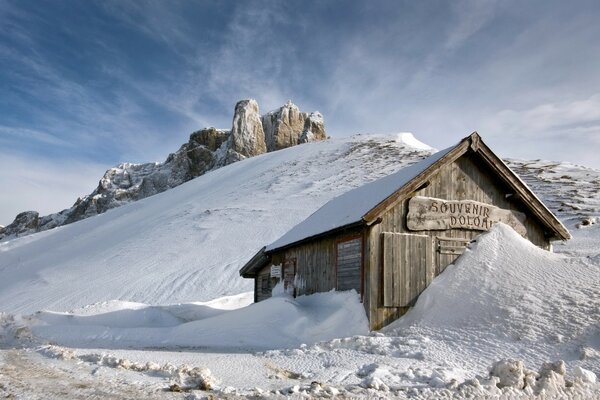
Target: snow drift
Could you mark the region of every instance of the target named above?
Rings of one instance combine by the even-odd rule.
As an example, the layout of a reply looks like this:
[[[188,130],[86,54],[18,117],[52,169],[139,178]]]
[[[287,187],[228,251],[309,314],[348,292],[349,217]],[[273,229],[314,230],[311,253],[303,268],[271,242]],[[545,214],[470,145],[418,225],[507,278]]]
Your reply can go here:
[[[600,278],[599,267],[588,259],[555,254],[539,249],[504,224],[497,224],[488,232],[481,235],[455,264],[450,266],[422,293],[413,309],[404,317],[387,328],[386,332],[393,335],[420,334],[437,341],[439,351],[428,356],[441,360],[446,352],[452,352],[453,364],[459,365],[463,362],[474,359],[486,366],[495,358],[519,357],[537,365],[550,360],[569,360],[574,365],[599,370],[600,359],[588,355],[600,346]],[[452,347],[464,349],[456,353]]]
[[[50,312],[39,312],[32,316],[30,324],[33,334],[39,339],[66,346],[84,348],[172,348],[223,349],[249,351],[299,346],[342,336],[368,333],[368,324],[365,312],[356,291],[322,293],[294,298],[284,294],[276,296],[262,302],[231,310],[220,309],[202,304],[185,304],[159,307],[128,303],[114,303],[109,311],[94,312],[91,306],[83,312],[62,313]],[[250,295],[239,296],[238,306],[251,299]]]

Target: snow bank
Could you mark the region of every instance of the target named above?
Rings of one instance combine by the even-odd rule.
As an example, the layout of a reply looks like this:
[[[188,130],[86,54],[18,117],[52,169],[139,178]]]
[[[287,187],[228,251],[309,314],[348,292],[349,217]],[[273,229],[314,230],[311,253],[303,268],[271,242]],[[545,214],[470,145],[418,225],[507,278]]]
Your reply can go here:
[[[521,237],[506,225],[498,224],[477,239],[457,262],[446,269],[421,295],[414,308],[405,316],[385,329],[388,335],[407,335],[416,334],[427,337],[434,341],[424,356],[439,359],[451,358],[456,366],[468,360],[477,360],[481,367],[491,364],[495,358],[521,358],[538,365],[549,360],[572,360],[571,364],[596,371],[600,370],[600,359],[597,354],[600,343],[600,269],[590,258],[570,257],[541,250]],[[455,353],[453,347],[465,349]]]
[[[549,340],[555,342],[564,342],[589,333],[600,327],[592,322],[600,320],[600,276],[598,268],[585,260],[551,253],[538,248],[503,224],[498,224],[477,239],[455,265],[451,265],[421,295],[415,307],[403,318],[389,327],[387,331],[410,326],[420,326],[449,329],[474,329],[496,334],[509,339],[530,341]]]
[[[320,373],[344,376],[344,381],[387,396],[402,396],[422,398],[461,398],[465,397],[522,398],[544,394],[548,396],[592,398],[600,389],[595,380],[600,368],[600,269],[594,258],[554,254],[537,248],[506,225],[498,224],[477,239],[455,265],[449,266],[421,295],[414,308],[399,320],[380,332],[317,343],[300,349],[269,351],[265,355],[288,369],[312,359],[307,374],[314,373],[316,365],[323,364],[338,371]],[[342,354],[345,361],[332,362],[332,358]],[[538,372],[527,370],[526,366],[541,366]]]
[[[202,305],[187,304],[158,307],[132,303],[110,303],[110,311],[93,314],[88,307],[85,313],[68,313],[40,312],[33,315],[32,330],[35,337],[65,346],[88,348],[92,347],[113,348],[234,348],[240,350],[271,349],[295,346],[351,335],[368,333],[368,324],[364,310],[355,291],[321,293],[293,298],[284,295],[234,310],[217,309]]]

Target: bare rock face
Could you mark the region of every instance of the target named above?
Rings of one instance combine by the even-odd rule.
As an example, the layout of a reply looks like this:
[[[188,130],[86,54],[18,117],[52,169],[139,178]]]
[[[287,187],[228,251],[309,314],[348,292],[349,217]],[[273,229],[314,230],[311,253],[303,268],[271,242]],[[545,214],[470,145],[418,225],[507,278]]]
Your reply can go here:
[[[322,140],[326,138],[322,115],[317,112],[309,114],[302,112],[290,101],[277,110],[260,117],[258,103],[252,99],[240,101],[236,104],[231,131],[222,129],[206,128],[192,133],[189,138],[176,152],[170,154],[163,163],[146,163],[140,164],[124,163],[109,169],[100,180],[97,187],[91,194],[78,198],[72,207],[57,213],[41,217],[34,210],[19,214],[13,223],[5,227],[0,227],[0,240],[22,236],[78,221],[104,212],[108,210],[167,190],[199,176],[209,171],[241,160],[245,158],[315,140]]]
[[[13,222],[5,227],[1,227],[0,234],[5,235],[20,236],[25,235],[36,232],[38,229],[40,224],[39,213],[35,211],[26,211],[18,214]]]
[[[193,132],[190,136],[189,143],[198,146],[203,146],[207,149],[213,152],[220,148],[223,143],[229,138],[230,132],[226,130],[211,127],[209,128],[205,128],[199,131]]]
[[[267,152],[264,132],[257,102],[253,99],[239,101],[236,105],[231,133],[229,140],[230,141],[229,148],[233,151],[244,157],[251,157]]]
[[[300,112],[299,108],[290,101],[277,110],[267,113],[262,117],[262,121],[265,133],[266,144],[269,152],[297,145],[300,137],[304,129],[308,115],[308,113]]]
[[[324,120],[322,114],[317,111],[312,113],[306,118],[303,130],[301,135],[299,139],[299,143],[305,143],[315,141],[325,140],[327,137],[324,125]]]
[[[182,145],[178,151],[169,155],[164,163],[148,163],[140,164],[124,163],[110,169],[105,174],[92,194],[78,199],[71,209],[65,223],[71,223],[101,213],[129,202],[138,200],[168,190],[205,173],[216,166],[218,159],[215,152],[227,141],[230,131],[213,128],[206,128],[191,134],[188,142]]]

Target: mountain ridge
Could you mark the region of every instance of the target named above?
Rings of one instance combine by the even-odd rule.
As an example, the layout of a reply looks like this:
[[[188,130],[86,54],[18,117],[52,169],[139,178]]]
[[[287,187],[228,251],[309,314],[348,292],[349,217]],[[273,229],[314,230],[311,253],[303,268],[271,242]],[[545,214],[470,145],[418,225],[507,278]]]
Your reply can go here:
[[[256,100],[247,98],[236,103],[231,130],[208,127],[190,134],[188,142],[183,144],[176,152],[169,154],[164,162],[136,163],[122,163],[107,170],[92,193],[78,198],[71,208],[41,217],[37,211],[25,211],[18,214],[13,222],[5,227],[0,226],[0,241],[23,236],[65,225],[103,213],[110,209],[160,193],[178,186],[207,172],[256,155],[282,149],[304,143],[323,140],[327,137],[325,129],[323,116],[317,111],[311,113],[301,112],[297,106],[290,101],[277,109],[261,115]]]

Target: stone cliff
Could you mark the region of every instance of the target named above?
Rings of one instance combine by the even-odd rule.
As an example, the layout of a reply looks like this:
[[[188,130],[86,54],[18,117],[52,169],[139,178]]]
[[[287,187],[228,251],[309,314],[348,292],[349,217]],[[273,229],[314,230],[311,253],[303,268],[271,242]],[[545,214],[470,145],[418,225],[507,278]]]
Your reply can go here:
[[[22,236],[78,221],[104,212],[112,208],[156,194],[177,186],[209,171],[246,158],[312,141],[324,140],[326,136],[323,119],[320,113],[314,112],[310,114],[302,112],[290,101],[278,109],[261,116],[257,102],[252,99],[239,101],[236,105],[231,130],[211,128],[205,128],[190,135],[188,142],[182,145],[178,151],[170,154],[164,162],[139,164],[123,163],[106,171],[95,190],[91,194],[78,198],[73,206],[60,212],[40,217],[36,211],[27,211],[19,214],[11,224],[0,228],[0,240]]]

